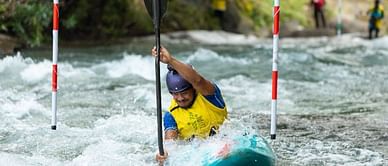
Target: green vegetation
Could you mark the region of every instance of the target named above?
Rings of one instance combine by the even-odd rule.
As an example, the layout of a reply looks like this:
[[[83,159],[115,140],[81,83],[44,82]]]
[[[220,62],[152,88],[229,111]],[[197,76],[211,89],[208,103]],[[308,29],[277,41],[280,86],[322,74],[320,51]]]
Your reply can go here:
[[[239,8],[242,12],[242,13],[252,19],[258,28],[268,27],[268,25],[272,25],[273,17],[273,1],[267,1],[245,0],[240,0],[235,2]],[[309,24],[310,17],[306,16],[305,7],[309,4],[310,0],[288,0],[286,1],[281,1],[281,14],[280,21],[283,22],[291,20],[297,21],[300,24],[305,26]]]
[[[31,46],[36,46],[41,44],[41,42],[45,40],[45,36],[46,30],[52,21],[51,4],[45,1],[31,0],[24,3],[19,3],[19,1],[12,1],[5,3],[0,3],[0,32],[5,32],[13,35],[18,37],[27,43]]]
[[[102,0],[61,0],[60,5],[60,40],[72,40],[111,39],[152,34],[153,30],[152,22],[146,11],[142,0],[116,0],[112,1]],[[43,43],[51,41],[52,11],[52,1],[31,0],[27,1],[23,0],[17,0],[0,3],[0,33],[8,34],[16,37],[23,41],[27,46],[38,46]],[[162,24],[162,32],[168,32],[180,30],[201,29],[213,30],[216,29],[221,29],[218,19],[214,16],[210,6],[210,0],[169,0],[168,10]],[[227,5],[232,6],[227,10],[236,10],[233,17],[227,18],[229,22],[248,22],[251,30],[256,31],[262,28],[270,29],[272,25],[272,1],[244,0],[229,0]],[[283,0],[281,5],[286,7],[281,8],[281,21],[293,20],[304,26],[311,24],[306,16],[305,6],[310,0]],[[238,30],[231,30],[237,33]]]
[[[61,30],[63,36],[69,39],[75,39],[75,40],[95,38],[99,39],[104,38],[115,38],[130,35],[141,35],[153,32],[152,23],[144,8],[142,0],[118,0],[112,1],[100,0],[96,0],[91,3],[87,0],[78,0],[76,1],[72,1],[65,5],[60,9],[62,14],[60,18],[63,26]]]
[[[169,0],[168,9],[166,15],[163,21],[162,31],[186,30],[193,29],[219,29],[218,21],[212,14],[209,4],[208,5],[209,0],[200,0],[196,2],[192,0],[193,1],[185,0]]]

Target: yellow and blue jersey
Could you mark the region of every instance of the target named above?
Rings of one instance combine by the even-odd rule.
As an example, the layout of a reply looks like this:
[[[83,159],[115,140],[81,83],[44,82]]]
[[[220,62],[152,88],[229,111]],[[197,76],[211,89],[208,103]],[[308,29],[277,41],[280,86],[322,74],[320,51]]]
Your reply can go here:
[[[223,121],[225,117],[226,119],[226,112],[225,103],[222,96],[221,92],[217,85],[213,84],[215,88],[215,92],[213,95],[203,96],[205,100],[206,100],[213,106],[206,106],[211,108],[205,108],[210,110],[209,111],[215,110],[216,112],[219,111],[221,112],[217,113],[216,114],[222,113],[221,114],[221,120],[216,118],[216,121],[222,121],[221,124]],[[164,116],[164,129],[165,131],[170,130],[179,130],[178,126],[177,121],[174,117],[171,112],[166,112]],[[195,98],[197,99],[195,100],[201,100],[199,99]],[[203,95],[198,94],[201,96]],[[214,126],[217,127],[218,129],[218,126]]]

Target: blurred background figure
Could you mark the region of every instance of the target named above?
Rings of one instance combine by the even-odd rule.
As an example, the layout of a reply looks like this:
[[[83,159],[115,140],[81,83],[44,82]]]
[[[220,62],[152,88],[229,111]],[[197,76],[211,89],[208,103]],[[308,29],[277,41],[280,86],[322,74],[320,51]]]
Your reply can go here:
[[[219,18],[220,26],[223,30],[224,28],[223,24],[224,20],[224,14],[226,10],[226,0],[212,0],[212,8],[214,12],[214,15],[218,17]]]
[[[370,16],[369,21],[369,39],[372,39],[373,37],[373,31],[375,34],[375,38],[377,38],[380,30],[382,27],[382,21],[384,17],[384,10],[383,5],[380,4],[380,0],[375,0],[374,6],[370,9],[368,10],[367,14]]]
[[[322,25],[325,29],[326,25],[325,16],[324,17],[323,9],[325,4],[325,0],[311,0],[311,4],[314,8],[314,16],[316,27],[317,28],[321,27],[320,26],[320,21],[318,20],[321,20],[322,24]]]

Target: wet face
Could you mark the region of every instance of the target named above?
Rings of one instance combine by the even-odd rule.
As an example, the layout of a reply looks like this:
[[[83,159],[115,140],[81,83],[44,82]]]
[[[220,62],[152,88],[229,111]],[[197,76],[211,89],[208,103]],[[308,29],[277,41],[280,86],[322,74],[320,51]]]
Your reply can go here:
[[[195,96],[195,90],[192,88],[190,88],[186,90],[181,92],[171,93],[171,96],[172,94],[174,100],[175,100],[179,107],[185,108],[189,108],[192,104],[194,100]]]

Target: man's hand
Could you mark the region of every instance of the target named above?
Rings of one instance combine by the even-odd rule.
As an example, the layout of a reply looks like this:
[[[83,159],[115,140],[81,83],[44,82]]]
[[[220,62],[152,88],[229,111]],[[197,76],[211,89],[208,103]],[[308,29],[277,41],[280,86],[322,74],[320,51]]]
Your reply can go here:
[[[169,64],[173,58],[172,57],[166,48],[162,47],[160,49],[160,61],[166,64]],[[157,52],[156,47],[154,47],[151,52],[154,57],[157,57]]]
[[[229,144],[225,144],[223,147],[216,155],[218,157],[226,158],[229,154],[231,150],[231,144],[227,143]]]
[[[159,152],[156,154],[156,160],[160,163],[162,163],[167,159],[168,155],[168,154],[165,150],[164,155],[160,155]]]

